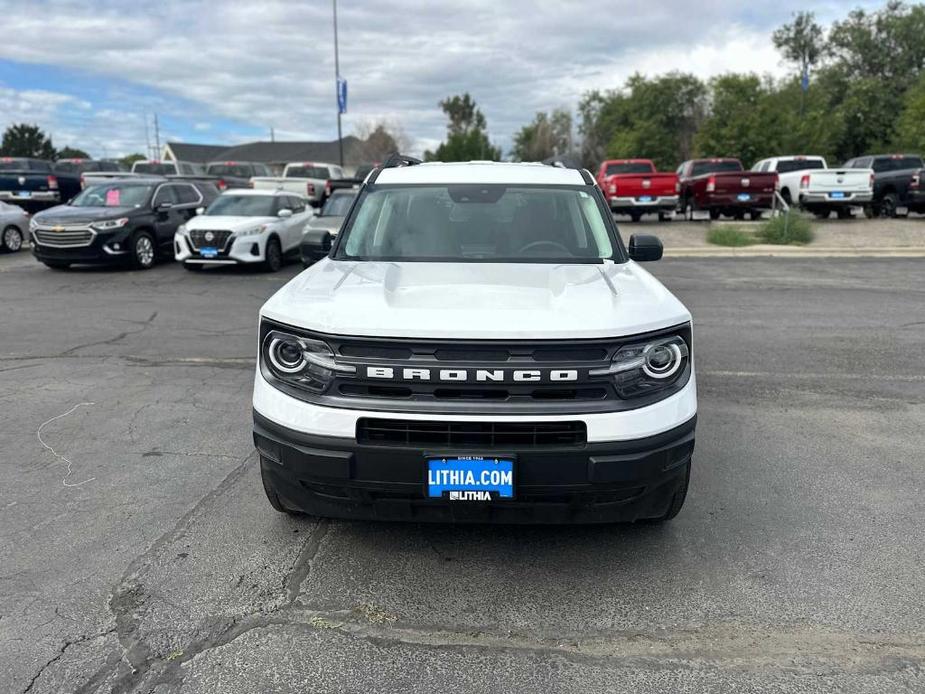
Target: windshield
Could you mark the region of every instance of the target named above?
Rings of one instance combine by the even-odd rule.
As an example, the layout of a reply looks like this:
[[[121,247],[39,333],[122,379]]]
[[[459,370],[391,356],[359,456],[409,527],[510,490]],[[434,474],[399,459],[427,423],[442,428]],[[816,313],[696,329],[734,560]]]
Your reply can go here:
[[[546,263],[600,262],[605,258],[622,259],[622,254],[605,219],[605,209],[585,186],[550,186],[461,184],[457,185],[414,185],[372,186],[364,192],[339,243],[336,257],[346,259],[461,262],[523,262]]]
[[[210,165],[207,170],[207,174],[219,176],[231,176],[235,177],[248,178],[252,175],[249,167],[245,165],[217,164],[219,165]]]
[[[820,159],[805,159],[803,160],[790,160],[778,161],[777,168],[777,173],[785,173],[806,170],[826,169],[824,162]]]
[[[286,169],[285,177],[290,178],[307,178],[326,179],[330,178],[330,170],[326,167],[302,166],[291,166]]]
[[[329,198],[322,209],[321,216],[346,216],[353,201],[356,196],[355,194],[335,194]]]
[[[132,173],[139,173],[159,175],[172,175],[177,173],[175,164],[171,163],[136,162],[133,166]]]
[[[735,160],[728,160],[724,161],[707,161],[697,162],[693,164],[691,175],[698,176],[711,173],[728,172],[739,172],[743,170],[740,162]]]
[[[145,204],[154,186],[149,185],[132,183],[110,183],[97,185],[88,188],[71,200],[70,205],[78,207],[139,207]]]
[[[19,171],[38,170],[36,171],[49,170],[37,165],[36,165],[31,160],[21,159],[1,158],[0,161],[0,170],[11,171]]]
[[[211,216],[221,215],[251,217],[269,217],[274,215],[275,196],[257,195],[220,195],[208,208],[204,214]]]
[[[615,163],[606,165],[605,174],[608,176],[618,174],[636,174],[653,173],[654,169],[649,163],[641,162],[628,162],[624,163]]]

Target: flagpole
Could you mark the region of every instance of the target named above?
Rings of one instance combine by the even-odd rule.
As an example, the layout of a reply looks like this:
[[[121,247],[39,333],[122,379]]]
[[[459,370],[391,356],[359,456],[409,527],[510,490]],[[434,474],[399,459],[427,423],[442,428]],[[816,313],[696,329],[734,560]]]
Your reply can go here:
[[[344,164],[341,115],[341,109],[339,103],[340,77],[339,72],[339,58],[338,39],[337,16],[337,0],[332,0],[333,4],[334,48],[335,46],[335,83],[337,110],[337,127],[338,133],[339,163],[342,168]]]

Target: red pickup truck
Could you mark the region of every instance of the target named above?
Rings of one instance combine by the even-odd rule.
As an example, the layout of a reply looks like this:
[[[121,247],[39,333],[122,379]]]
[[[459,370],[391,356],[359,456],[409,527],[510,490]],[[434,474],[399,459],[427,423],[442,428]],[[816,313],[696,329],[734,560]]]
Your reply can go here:
[[[676,189],[677,177],[676,173],[659,173],[651,160],[643,159],[617,159],[603,161],[597,175],[597,181],[614,213],[629,215],[634,222],[638,222],[643,214],[658,213],[660,221],[670,220],[678,202]]]
[[[728,158],[693,159],[682,163],[677,170],[680,208],[686,219],[692,220],[697,211],[707,211],[711,219],[717,219],[722,215],[742,220],[746,213],[754,220],[760,219],[762,210],[772,208],[777,184],[777,174],[746,171],[738,159]]]

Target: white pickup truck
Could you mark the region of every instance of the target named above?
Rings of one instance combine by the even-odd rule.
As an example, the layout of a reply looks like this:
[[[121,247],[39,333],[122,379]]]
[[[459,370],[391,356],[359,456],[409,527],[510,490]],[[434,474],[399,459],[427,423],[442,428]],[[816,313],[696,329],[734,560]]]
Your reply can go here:
[[[839,218],[850,218],[852,207],[867,207],[873,198],[873,171],[869,169],[856,169],[850,168],[830,169],[822,156],[801,156],[770,157],[758,162],[751,169],[761,172],[776,172],[778,176],[778,187],[781,195],[788,204],[795,204],[823,219],[828,217],[833,210],[837,212]]]
[[[286,165],[281,177],[254,177],[250,179],[253,189],[271,189],[284,191],[297,194],[306,198],[312,206],[317,207],[322,206],[330,192],[328,185],[328,180],[343,178],[344,174],[342,167],[333,164],[314,162],[293,162]]]

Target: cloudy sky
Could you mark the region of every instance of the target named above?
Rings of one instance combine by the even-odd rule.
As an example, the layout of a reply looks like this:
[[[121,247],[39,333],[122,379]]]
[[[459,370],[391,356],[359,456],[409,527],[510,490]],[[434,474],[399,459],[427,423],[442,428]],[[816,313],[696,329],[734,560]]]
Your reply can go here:
[[[52,134],[56,146],[77,146],[99,157],[146,151],[146,137],[154,142],[152,114],[158,113],[161,140],[228,143],[268,138],[272,127],[278,139],[336,139],[333,39],[331,0],[289,1],[281,0],[223,1],[163,0],[155,4],[119,1],[0,0],[0,128],[11,122],[36,122]],[[823,24],[843,17],[851,6],[878,7],[882,2],[813,0],[748,3],[732,0],[611,0],[604,2],[553,0],[338,0],[341,75],[349,82],[349,112],[344,119],[345,135],[363,123],[384,119],[403,128],[416,153],[435,146],[444,134],[445,120],[436,103],[447,95],[470,91],[486,115],[491,138],[507,151],[513,133],[539,110],[574,108],[583,91],[618,87],[634,71],[652,75],[678,68],[705,77],[732,70],[779,74],[786,72],[770,42],[770,32],[798,9],[812,9]]]

